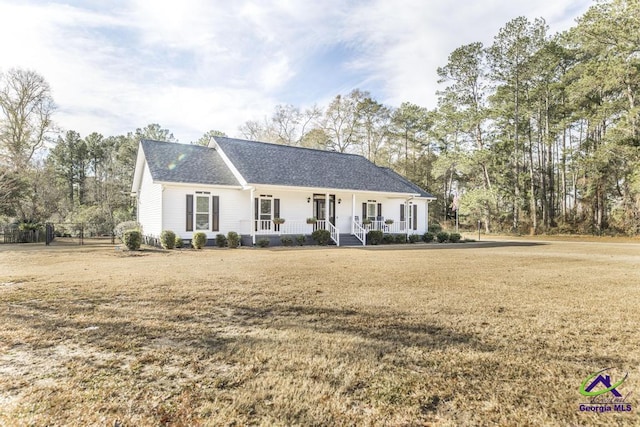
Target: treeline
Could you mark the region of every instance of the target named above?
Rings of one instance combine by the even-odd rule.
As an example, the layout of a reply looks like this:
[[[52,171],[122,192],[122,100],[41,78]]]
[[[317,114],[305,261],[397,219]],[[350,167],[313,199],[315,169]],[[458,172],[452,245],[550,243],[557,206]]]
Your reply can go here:
[[[561,232],[639,234],[640,224],[640,4],[636,1],[615,0],[596,4],[566,33],[550,35],[544,19],[515,18],[498,31],[491,46],[474,43],[460,47],[449,54],[448,63],[438,69],[442,88],[438,93],[438,107],[432,111],[406,102],[396,108],[381,104],[367,92],[356,90],[347,95],[338,95],[324,108],[315,107],[304,111],[292,105],[278,105],[270,118],[245,123],[240,130],[244,137],[286,144],[320,148],[362,154],[377,164],[393,168],[438,197],[433,213],[438,221],[452,221],[456,207],[461,221],[472,227],[479,219],[486,231],[509,231],[522,233]]]
[[[378,101],[368,92],[360,90],[337,96],[327,105],[303,109],[290,105],[277,105],[271,117],[247,122],[238,130],[242,138],[361,154],[379,165],[391,167],[439,198],[431,207],[432,221],[453,222],[456,208],[462,225],[475,226],[479,220],[487,232],[508,231],[523,233],[559,232],[639,234],[640,230],[640,43],[640,5],[637,1],[615,0],[597,3],[566,33],[550,35],[543,19],[514,18],[500,30],[489,47],[476,42],[458,48],[449,55],[448,62],[437,70],[442,81],[434,111],[408,102],[394,108]],[[175,141],[170,131],[154,124],[120,136],[85,135],[58,131],[53,122],[54,105],[47,82],[33,71],[12,70],[0,76],[0,216],[26,222],[89,222],[105,224],[105,230],[134,217],[130,190],[138,141],[142,138]],[[209,131],[195,143],[206,145],[219,131]]]

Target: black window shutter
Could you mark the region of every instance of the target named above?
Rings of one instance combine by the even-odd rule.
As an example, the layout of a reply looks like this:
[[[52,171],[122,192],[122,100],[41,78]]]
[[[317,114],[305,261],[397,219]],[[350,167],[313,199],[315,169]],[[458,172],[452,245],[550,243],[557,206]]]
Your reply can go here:
[[[413,205],[413,230],[417,230],[418,229],[417,210],[417,205]]]
[[[382,220],[382,203],[378,203],[377,206],[377,216],[378,216],[377,220]]]
[[[406,220],[405,215],[405,206],[406,205],[402,204],[400,206],[400,221],[404,221]]]
[[[186,231],[193,231],[193,195],[186,195]]]
[[[280,218],[280,199],[276,199],[278,198],[274,199],[274,218]],[[280,224],[275,224],[275,231],[280,231]]]
[[[257,222],[259,218],[259,198],[255,198],[254,201],[254,215],[255,223],[254,227],[256,232],[258,229],[258,224]]]
[[[364,202],[362,204],[362,219],[365,220],[363,219],[367,218],[367,204],[368,203]]]
[[[219,204],[219,196],[212,196],[212,231],[219,231],[219,219],[220,215]]]

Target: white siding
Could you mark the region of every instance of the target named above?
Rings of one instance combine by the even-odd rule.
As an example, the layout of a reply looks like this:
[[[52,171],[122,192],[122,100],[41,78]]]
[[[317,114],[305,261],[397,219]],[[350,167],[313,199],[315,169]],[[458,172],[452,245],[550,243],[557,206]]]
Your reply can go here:
[[[207,196],[218,196],[220,212],[219,231],[212,231],[210,221],[210,229],[206,231],[207,237],[212,240],[218,234],[226,234],[230,231],[240,232],[240,223],[242,219],[248,221],[250,214],[250,192],[234,189],[203,187],[197,187],[171,186],[167,185],[163,194],[163,229],[174,231],[179,236],[184,239],[192,239],[193,233],[202,230],[186,231],[186,195],[190,194],[196,196],[196,191],[211,193]]]
[[[195,231],[186,231],[186,195],[190,194],[196,196],[196,192],[208,192],[210,196],[219,196],[220,210],[219,231],[206,230],[207,237],[212,240],[218,233],[227,234],[230,230],[245,235],[250,234],[254,228],[254,201],[251,197],[251,191],[238,189],[176,185],[164,185],[164,189],[159,185],[152,184],[148,170],[145,170],[141,189],[139,218],[143,224],[145,234],[158,236],[162,230],[171,230],[184,239],[191,239]],[[335,197],[335,224],[340,233],[350,233],[354,214],[362,221],[362,203],[371,200],[382,204],[382,217],[400,222],[400,205],[405,204],[409,210],[408,198],[399,198],[377,193],[355,193],[355,206],[353,202],[354,194],[349,192],[331,192]],[[269,196],[280,201],[280,217],[286,220],[287,229],[295,228],[292,234],[311,234],[312,226],[306,226],[306,219],[315,216],[313,198],[314,194],[328,194],[322,190],[310,191],[284,190],[280,188],[259,187],[254,190],[253,197]],[[423,234],[426,229],[426,200],[415,200],[411,202],[418,206],[418,230],[411,230],[412,224],[407,224],[409,233]],[[407,209],[405,220],[409,220],[409,214]]]
[[[142,227],[142,231],[146,235],[158,237],[162,230],[161,224],[162,214],[162,186],[158,184],[154,184],[146,162],[145,161],[144,166],[143,174],[140,186],[138,202],[138,220]]]
[[[336,218],[335,224],[340,233],[347,234],[351,232],[351,224],[355,215],[362,221],[362,203],[371,200],[382,204],[382,218],[391,219],[396,223],[400,223],[400,205],[407,204],[405,220],[409,219],[408,209],[415,204],[418,208],[417,224],[418,230],[411,230],[413,224],[406,224],[409,228],[408,233],[423,234],[426,230],[426,200],[413,200],[409,206],[409,198],[400,198],[378,193],[355,193],[355,206],[352,201],[354,193],[346,192],[330,192],[329,195],[335,195],[335,214]],[[314,217],[314,205],[313,198],[314,194],[326,194],[323,190],[311,191],[284,191],[280,189],[273,189],[265,188],[256,188],[255,196],[268,195],[280,199],[280,216],[288,221],[304,221],[309,217]]]

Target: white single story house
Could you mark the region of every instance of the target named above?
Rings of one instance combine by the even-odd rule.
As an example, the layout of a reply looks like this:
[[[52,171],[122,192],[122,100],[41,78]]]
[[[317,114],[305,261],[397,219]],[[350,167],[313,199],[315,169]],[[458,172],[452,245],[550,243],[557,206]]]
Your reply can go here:
[[[208,147],[144,140],[139,145],[132,189],[137,201],[137,219],[145,236],[158,238],[163,230],[171,230],[184,239],[191,239],[195,232],[205,232],[211,245],[217,235],[235,231],[241,235],[243,245],[255,244],[258,239],[269,238],[272,244],[279,243],[281,235],[309,235],[317,228],[329,230],[336,245],[366,245],[366,235],[371,229],[393,234],[421,234],[428,231],[429,202],[436,200],[433,196],[390,169],[377,166],[362,156],[342,153],[222,137],[215,137]],[[280,225],[277,217],[285,220]]]

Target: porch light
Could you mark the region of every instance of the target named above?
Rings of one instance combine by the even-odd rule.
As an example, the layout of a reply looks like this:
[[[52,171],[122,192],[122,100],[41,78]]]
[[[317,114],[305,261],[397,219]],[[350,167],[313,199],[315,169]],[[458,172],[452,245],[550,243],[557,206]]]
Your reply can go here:
[[[341,204],[341,198],[338,199],[338,204]]]
[[[311,198],[309,196],[307,199],[307,203],[310,203]]]

